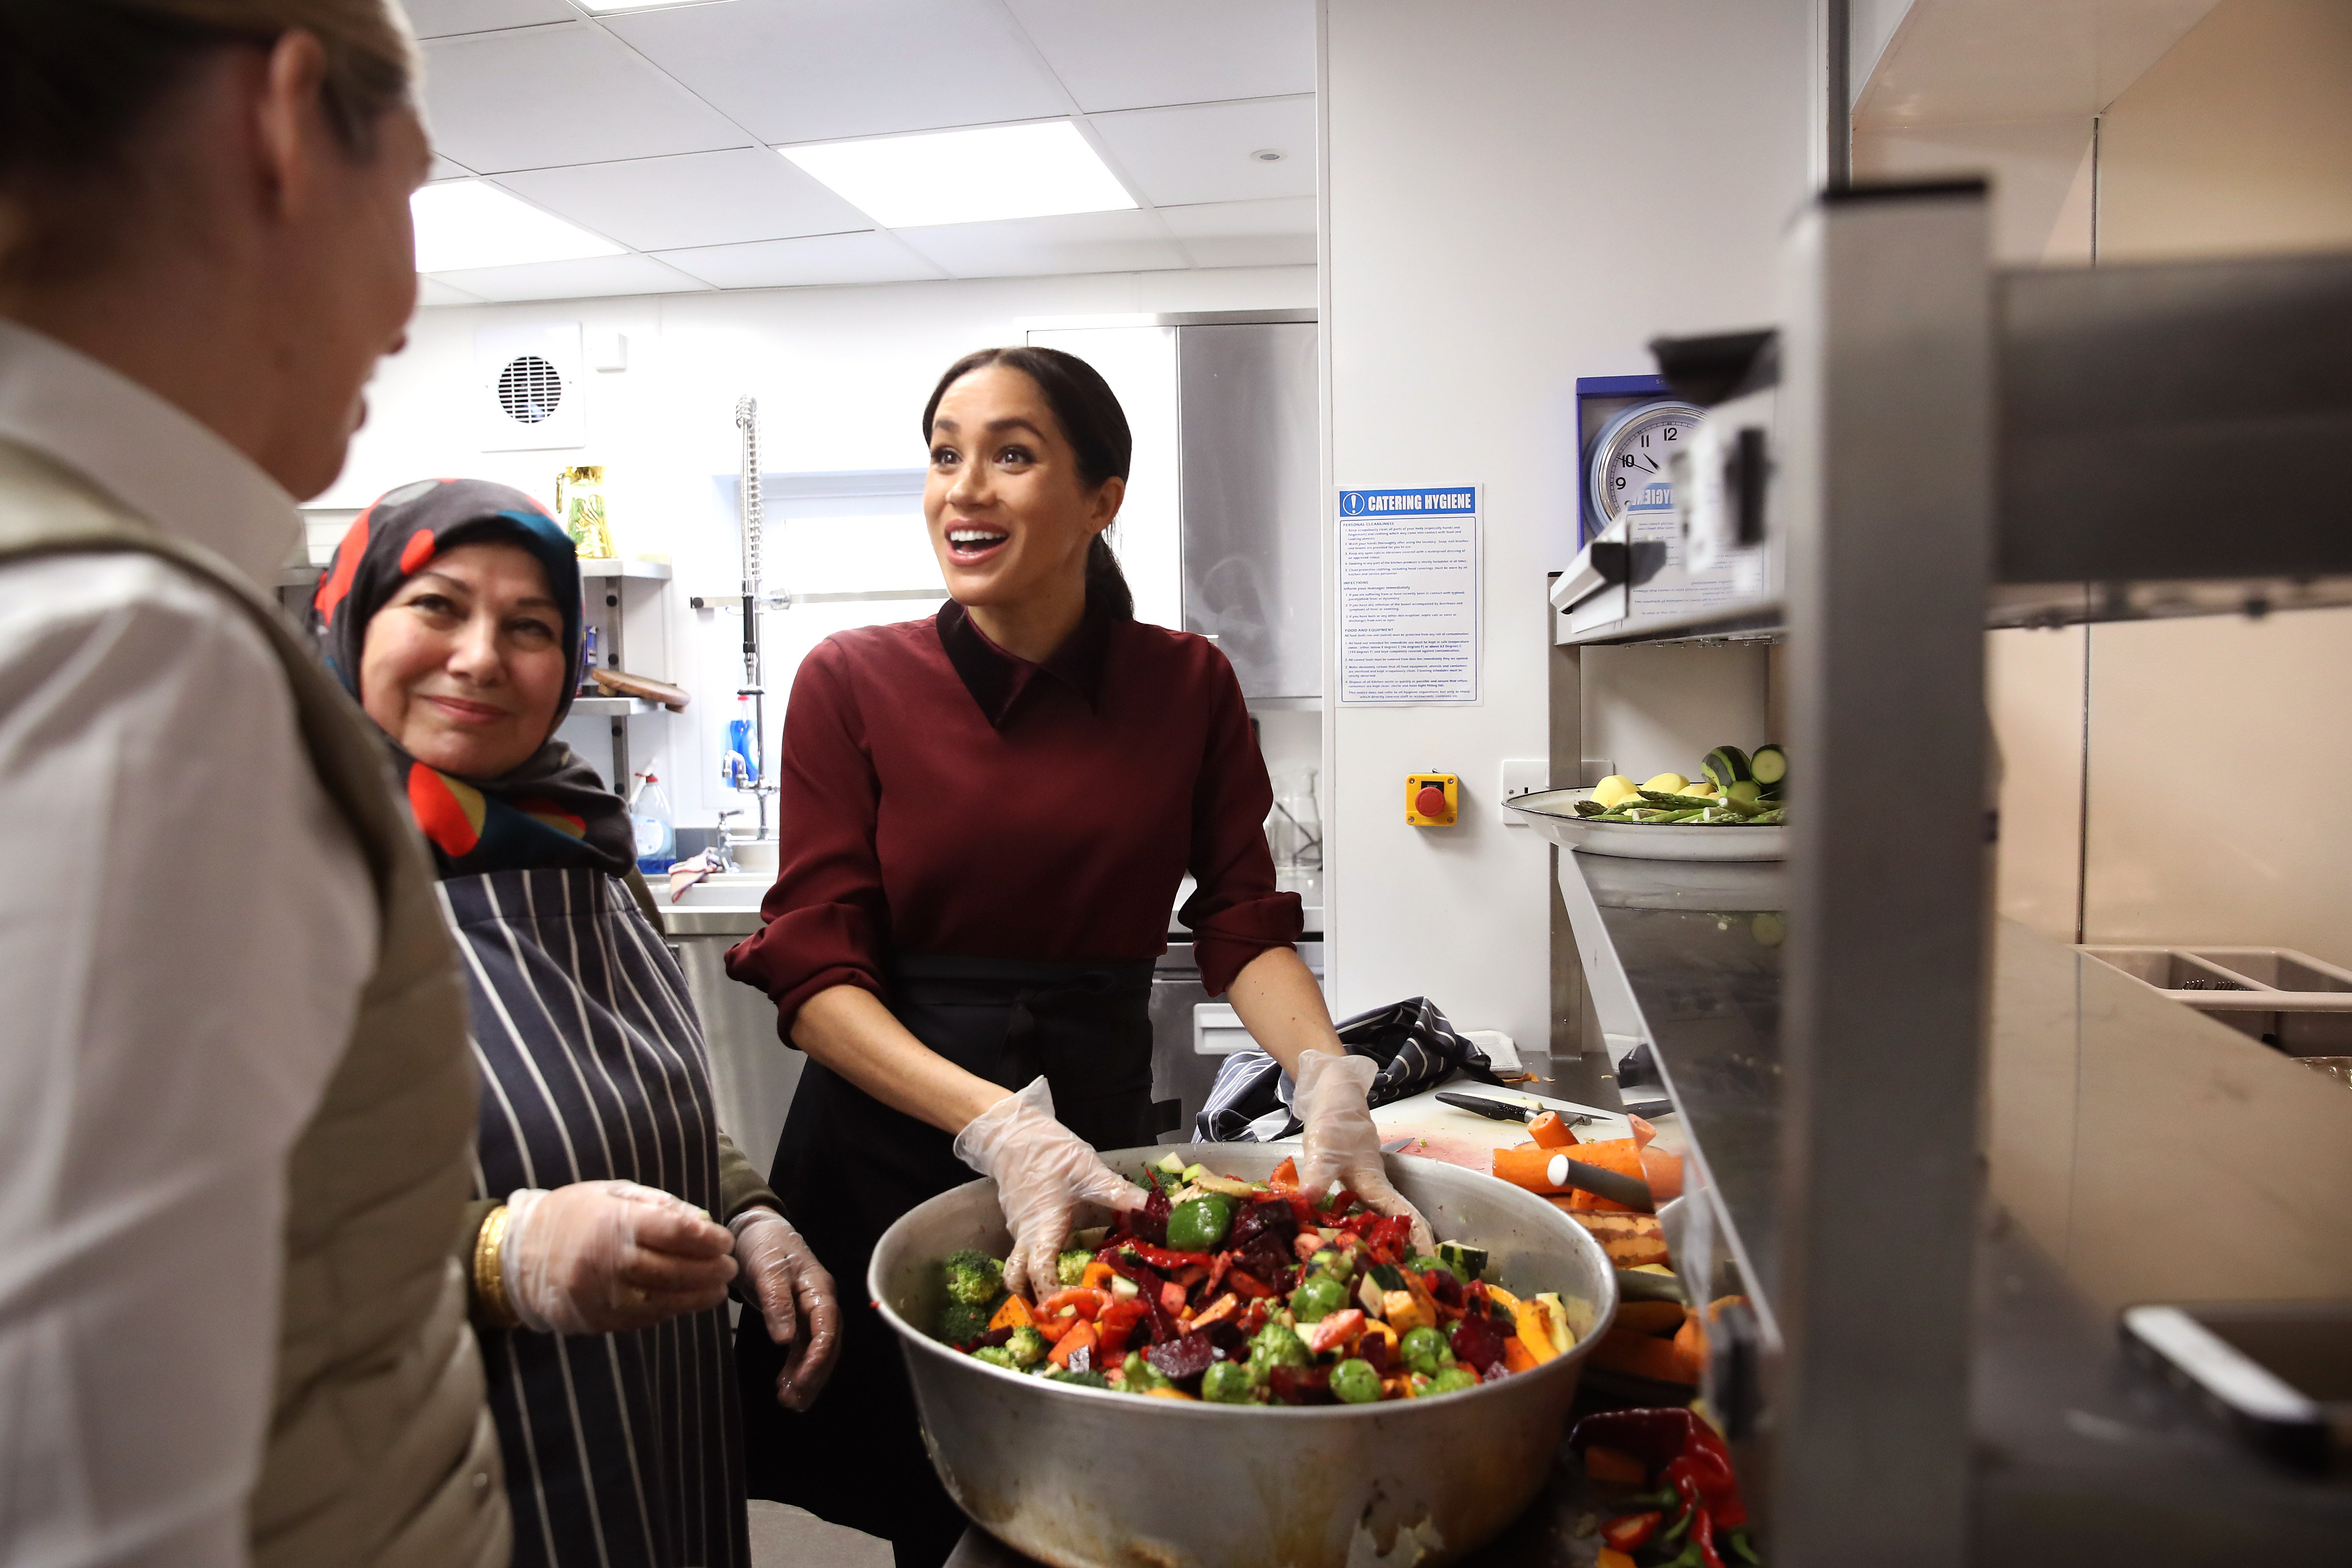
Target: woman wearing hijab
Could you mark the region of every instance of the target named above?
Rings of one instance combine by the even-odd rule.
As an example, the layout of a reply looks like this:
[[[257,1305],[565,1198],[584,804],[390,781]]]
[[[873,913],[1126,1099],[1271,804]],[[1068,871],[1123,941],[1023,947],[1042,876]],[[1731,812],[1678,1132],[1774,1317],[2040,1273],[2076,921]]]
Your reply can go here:
[[[993,1178],[1014,1239],[1005,1284],[1023,1294],[1049,1292],[1079,1202],[1140,1206],[1145,1195],[1105,1167],[1095,1151],[1151,1142],[1150,983],[1181,879],[1198,883],[1182,910],[1208,990],[1226,993],[1255,1038],[1296,1076],[1303,1182],[1344,1181],[1376,1206],[1421,1220],[1386,1179],[1365,1094],[1378,1066],[1344,1053],[1317,982],[1294,950],[1302,920],[1297,896],[1278,891],[1262,826],[1272,795],[1234,670],[1208,639],[1140,623],[1104,534],[1120,509],[1133,442],[1116,395],[1086,362],[1046,348],[982,350],[949,367],[922,413],[928,530],[951,598],[934,619],[843,632],[816,646],[799,668],[777,769],[783,856],[757,933],[730,952],[729,973],[776,1000],[782,1036],[808,1055],[772,1176],[835,1278],[861,1282],[881,1232],[915,1204],[980,1173]],[[753,1490],[894,1541],[900,1568],[942,1561],[963,1527],[926,1459],[898,1350],[876,1311],[852,1308],[834,1396],[807,1415],[746,1411]],[[747,1388],[759,1383],[774,1352],[748,1333],[738,1345]]]
[[[387,739],[400,790],[436,862],[440,906],[458,945],[482,1091],[472,1205],[459,1241],[503,1451],[520,1564],[709,1568],[748,1562],[736,1383],[723,1301],[734,1282],[782,1363],[772,1397],[801,1408],[824,1382],[835,1331],[832,1281],[781,1214],[782,1205],[717,1126],[702,1037],[686,987],[635,871],[632,829],[623,803],[556,736],[576,683],[582,637],[581,580],[572,542],[545,511],[521,492],[478,480],[425,480],[388,492],[355,521],[317,590],[312,619],[331,668]]]

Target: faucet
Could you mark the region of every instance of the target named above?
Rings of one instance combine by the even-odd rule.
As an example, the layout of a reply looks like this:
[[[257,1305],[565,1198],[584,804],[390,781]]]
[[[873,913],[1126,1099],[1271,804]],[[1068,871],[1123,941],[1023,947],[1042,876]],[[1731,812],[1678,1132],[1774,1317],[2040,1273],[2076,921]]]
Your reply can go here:
[[[718,830],[714,845],[721,871],[733,872],[738,868],[731,852],[731,845],[727,824],[729,818],[744,815],[742,808],[726,808],[717,812]]]

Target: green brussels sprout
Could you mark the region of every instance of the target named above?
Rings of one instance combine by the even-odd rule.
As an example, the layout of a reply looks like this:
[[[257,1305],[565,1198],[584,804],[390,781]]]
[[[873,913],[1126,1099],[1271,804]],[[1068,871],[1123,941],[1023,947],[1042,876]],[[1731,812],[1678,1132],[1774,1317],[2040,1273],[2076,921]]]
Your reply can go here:
[[[1314,1323],[1346,1307],[1349,1300],[1348,1288],[1339,1281],[1323,1274],[1309,1274],[1290,1296],[1289,1303],[1292,1313],[1300,1323]]]
[[[1434,1375],[1424,1395],[1434,1395],[1450,1394],[1478,1386],[1481,1381],[1476,1373],[1469,1367],[1456,1364],[1443,1369]]]
[[[1127,1393],[1140,1394],[1154,1389],[1171,1386],[1169,1380],[1151,1366],[1139,1352],[1129,1352],[1122,1363],[1123,1386]]]
[[[1454,1358],[1439,1331],[1432,1326],[1423,1325],[1413,1328],[1403,1335],[1399,1347],[1401,1357],[1410,1369],[1433,1377],[1441,1370],[1454,1363]]]
[[[1202,1396],[1207,1402],[1223,1404],[1253,1403],[1256,1385],[1247,1367],[1235,1362],[1217,1362],[1209,1366],[1202,1379]]]
[[[1337,1363],[1330,1375],[1329,1387],[1333,1395],[1344,1403],[1360,1404],[1378,1402],[1381,1395],[1381,1377],[1367,1362],[1358,1358],[1350,1358]]]

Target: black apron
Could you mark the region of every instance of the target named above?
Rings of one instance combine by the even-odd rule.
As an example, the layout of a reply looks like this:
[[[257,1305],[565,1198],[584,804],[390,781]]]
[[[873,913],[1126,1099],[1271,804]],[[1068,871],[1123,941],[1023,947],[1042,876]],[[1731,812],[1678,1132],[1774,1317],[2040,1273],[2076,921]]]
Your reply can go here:
[[[929,1568],[943,1562],[966,1527],[924,1452],[901,1351],[865,1293],[867,1267],[881,1233],[914,1205],[976,1177],[952,1152],[953,1136],[889,1108],[813,1059],[803,1068],[770,1180],[814,1251],[835,1277],[843,1310],[841,1359],[814,1410],[799,1415],[778,1406],[773,1388],[784,1361],[756,1314],[745,1314],[737,1339],[750,1492],[895,1542],[898,1568]],[[1044,1073],[1061,1123],[1100,1151],[1153,1142],[1150,998],[1152,962],[1097,965],[898,954],[890,977],[891,1011],[922,1044],[980,1077],[1015,1090]]]

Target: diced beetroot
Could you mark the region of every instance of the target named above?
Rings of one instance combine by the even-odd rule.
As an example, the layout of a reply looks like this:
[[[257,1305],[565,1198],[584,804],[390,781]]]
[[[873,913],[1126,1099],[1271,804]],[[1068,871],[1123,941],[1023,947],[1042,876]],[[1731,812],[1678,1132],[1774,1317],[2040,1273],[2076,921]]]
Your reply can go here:
[[[1165,1194],[1155,1187],[1142,1209],[1132,1211],[1130,1218],[1135,1236],[1156,1246],[1166,1246],[1166,1227],[1172,1207]]]
[[[1329,1369],[1319,1366],[1302,1368],[1276,1365],[1268,1373],[1268,1385],[1276,1400],[1286,1405],[1299,1405],[1333,1404],[1338,1402],[1328,1389]]]
[[[1433,1298],[1442,1305],[1456,1308],[1464,1307],[1465,1300],[1462,1282],[1450,1270],[1442,1268],[1430,1271],[1423,1279]]]
[[[1246,1359],[1250,1337],[1255,1329],[1245,1329],[1242,1322],[1231,1316],[1210,1325],[1194,1337],[1204,1338],[1213,1347],[1224,1352],[1227,1359]]]
[[[1485,1377],[1504,1363],[1506,1350],[1505,1337],[1490,1319],[1481,1314],[1469,1314],[1462,1318],[1453,1328],[1451,1342],[1454,1353],[1459,1360],[1474,1367]]]
[[[1227,1239],[1228,1247],[1244,1250],[1263,1236],[1286,1242],[1298,1229],[1298,1221],[1288,1203],[1280,1197],[1269,1196],[1249,1201],[1235,1217]]]
[[[989,1331],[974,1342],[972,1348],[986,1348],[1000,1347],[1008,1342],[1013,1331],[1011,1325],[1003,1328]]]
[[[1148,1363],[1164,1377],[1178,1383],[1198,1380],[1217,1358],[1214,1346],[1207,1333],[1186,1334],[1171,1342],[1156,1344],[1143,1352]]]
[[[1270,1234],[1262,1234],[1255,1241],[1241,1250],[1235,1260],[1235,1266],[1245,1270],[1273,1289],[1281,1289],[1294,1277],[1297,1265],[1286,1240]]]
[[[1377,1373],[1385,1376],[1391,1374],[1396,1364],[1390,1354],[1390,1342],[1384,1335],[1367,1333],[1358,1342],[1358,1356],[1369,1363]]]

